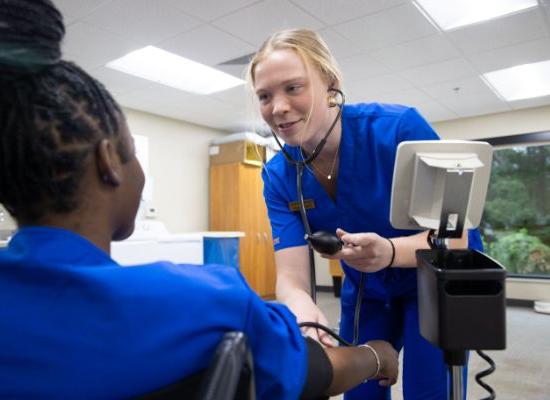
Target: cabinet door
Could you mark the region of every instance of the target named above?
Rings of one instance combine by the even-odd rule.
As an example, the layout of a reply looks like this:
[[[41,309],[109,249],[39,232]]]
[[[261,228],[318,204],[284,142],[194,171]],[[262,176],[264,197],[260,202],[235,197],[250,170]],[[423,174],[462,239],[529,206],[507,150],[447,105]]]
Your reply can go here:
[[[275,273],[273,249],[270,226],[263,197],[263,183],[261,177],[261,167],[239,163],[210,166],[210,230],[222,230],[241,231],[245,233],[245,237],[240,239],[239,251],[240,269],[251,288],[264,298],[275,298]]]
[[[261,208],[260,212],[262,216],[261,221],[261,226],[264,248],[265,265],[263,279],[266,292],[265,298],[275,298],[276,278],[276,271],[274,255],[274,250],[271,227],[267,212],[263,196],[263,194],[260,199]],[[260,182],[262,188],[263,190],[263,182]]]
[[[263,204],[261,172],[261,167],[246,165],[241,165],[240,170],[240,217],[241,225],[249,238],[246,245],[243,249],[244,257],[242,260],[243,269],[248,272],[244,275],[251,286],[260,296],[265,297],[270,295],[269,291],[265,283],[265,238],[263,234],[263,215],[262,210]]]
[[[239,216],[238,212],[239,206],[239,195],[238,191],[239,185],[239,164],[224,164],[220,165],[215,165],[210,167],[210,177],[209,188],[210,192],[209,201],[209,229],[213,231],[240,231],[239,224]]]

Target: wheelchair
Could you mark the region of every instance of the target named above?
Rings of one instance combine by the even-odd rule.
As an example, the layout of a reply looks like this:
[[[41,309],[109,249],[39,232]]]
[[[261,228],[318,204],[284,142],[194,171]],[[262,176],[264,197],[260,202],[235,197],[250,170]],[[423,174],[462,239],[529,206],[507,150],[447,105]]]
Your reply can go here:
[[[181,381],[154,392],[139,397],[138,400],[166,400],[170,399],[217,400],[255,400],[255,388],[253,362],[252,355],[247,343],[246,335],[241,332],[228,332],[223,337],[217,347],[213,358],[208,368]]]

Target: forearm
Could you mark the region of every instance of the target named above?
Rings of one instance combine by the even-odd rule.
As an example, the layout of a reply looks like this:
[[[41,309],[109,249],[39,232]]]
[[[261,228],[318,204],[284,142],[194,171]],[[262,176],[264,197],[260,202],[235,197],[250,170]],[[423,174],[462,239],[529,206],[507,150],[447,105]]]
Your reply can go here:
[[[375,374],[377,370],[377,363],[372,351],[366,348],[349,347],[327,348],[326,353],[332,365],[333,371],[333,378],[328,390],[328,395],[334,395],[348,390],[361,383]]]
[[[408,268],[413,268],[417,266],[416,255],[416,250],[421,249],[428,249],[429,247],[427,239],[428,231],[423,231],[414,235],[401,237],[391,238],[395,248],[395,257],[391,267]],[[466,229],[462,237],[457,239],[450,239],[449,248],[467,248],[468,244],[468,234]]]
[[[298,298],[304,297],[310,297],[310,287],[309,283],[297,277],[294,274],[286,272],[288,273],[277,273],[276,290],[276,294],[277,300],[285,304],[293,302]]]
[[[325,349],[318,343],[308,338],[305,340],[308,351],[308,366],[306,379],[300,399],[305,400],[316,399],[329,395],[339,394],[352,388],[375,374],[377,369],[377,362],[371,350],[365,348],[349,347],[342,347]]]
[[[280,250],[275,253],[275,260],[277,269],[276,296],[277,300],[287,305],[310,298],[309,254],[306,246],[291,248]]]

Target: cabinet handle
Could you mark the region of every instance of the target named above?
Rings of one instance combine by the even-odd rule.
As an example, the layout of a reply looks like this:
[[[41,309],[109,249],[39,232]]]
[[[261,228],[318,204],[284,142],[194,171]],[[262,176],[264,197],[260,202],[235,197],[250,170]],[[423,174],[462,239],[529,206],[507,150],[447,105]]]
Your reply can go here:
[[[256,234],[257,238],[257,242],[260,242],[261,240],[261,235],[258,231]]]
[[[268,236],[266,232],[263,232],[265,242],[266,241],[267,243],[268,239]]]

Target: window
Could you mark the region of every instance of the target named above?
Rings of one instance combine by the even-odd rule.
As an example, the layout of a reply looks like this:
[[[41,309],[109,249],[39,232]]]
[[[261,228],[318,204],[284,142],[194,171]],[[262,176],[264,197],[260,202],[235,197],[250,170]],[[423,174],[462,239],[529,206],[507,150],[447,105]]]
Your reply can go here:
[[[533,277],[543,277],[550,278],[550,131],[531,134],[497,138],[484,140],[495,146],[490,182],[483,216],[480,227],[486,253],[504,265],[510,275]]]

